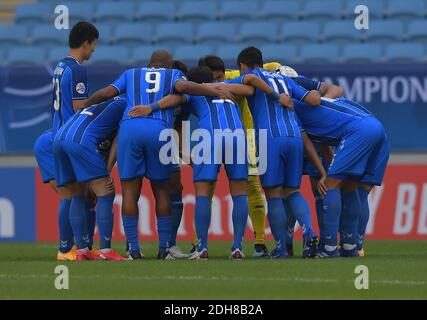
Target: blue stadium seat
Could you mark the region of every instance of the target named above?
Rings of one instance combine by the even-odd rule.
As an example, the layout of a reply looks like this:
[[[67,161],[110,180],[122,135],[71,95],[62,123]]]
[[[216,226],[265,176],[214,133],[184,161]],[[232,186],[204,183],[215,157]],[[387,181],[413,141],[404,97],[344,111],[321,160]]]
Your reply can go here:
[[[99,33],[99,38],[97,42],[97,43],[102,45],[106,45],[110,44],[112,37],[113,27],[107,24],[96,24],[96,28],[98,29]]]
[[[385,54],[385,60],[388,62],[425,62],[425,53],[424,46],[420,43],[394,43],[396,44],[391,44],[386,47]]]
[[[41,48],[36,48],[32,47],[28,48],[22,47],[12,48],[9,50],[7,60],[9,65],[39,65],[45,63],[45,50]]]
[[[4,48],[3,50],[0,46],[0,66],[4,64],[5,64],[6,56],[6,52]]]
[[[276,42],[278,38],[278,25],[274,22],[264,22],[258,21],[256,22],[248,22],[241,25],[240,31],[238,39],[243,44],[259,46],[259,45]]]
[[[0,48],[2,48],[6,49],[15,46],[19,46],[26,45],[28,36],[28,32],[26,27],[22,26],[21,26],[12,25],[4,27],[0,27]]]
[[[320,32],[320,27],[318,23],[314,22],[290,22],[286,23],[282,26],[281,35],[281,39],[287,43],[304,44],[308,42],[316,42],[319,40]]]
[[[16,9],[15,23],[21,25],[33,26],[37,24],[44,24],[52,21],[54,13],[53,6],[47,3],[36,3],[34,4],[22,4],[17,6]]]
[[[303,11],[303,15],[304,19],[311,21],[325,22],[334,19],[339,19],[342,15],[343,12],[342,7],[342,0],[312,0],[305,3]]]
[[[132,23],[122,24],[116,27],[114,31],[113,37],[115,45],[123,45],[129,47],[133,47],[147,43],[151,43],[151,39],[153,35],[153,29],[150,24]]]
[[[389,0],[387,12],[387,17],[391,19],[397,19],[401,20],[406,21],[412,20],[418,18],[423,18],[427,9],[423,0],[411,0],[407,1],[395,0]]]
[[[399,41],[401,40],[403,33],[403,23],[400,21],[373,21],[369,23],[369,28],[366,32],[366,42],[373,42],[383,44]]]
[[[344,44],[352,42],[359,42],[363,34],[361,30],[355,30],[354,24],[352,20],[346,20],[342,21],[335,21],[329,22],[325,24],[322,38],[325,43],[331,42],[338,44]]]
[[[199,23],[211,20],[215,20],[216,16],[217,7],[215,2],[209,1],[187,1],[183,2],[180,8],[178,16],[179,20],[187,22]]]
[[[303,46],[301,51],[300,58],[303,62],[308,63],[334,63],[338,62],[338,46],[331,44],[310,44]]]
[[[137,66],[146,66],[148,63],[153,52],[159,49],[165,49],[159,46],[149,46],[143,45],[145,46],[139,46],[137,47],[132,51],[131,58],[132,63]],[[173,52],[170,53],[173,54]]]
[[[427,20],[416,20],[409,23],[407,33],[407,38],[406,36],[407,41],[418,41],[422,42],[427,43]]]
[[[258,6],[258,2],[254,1],[247,1],[241,0],[243,1],[229,1],[223,2],[220,11],[220,16],[219,14],[221,20],[229,21],[237,23],[240,23],[256,19],[259,10]]]
[[[115,25],[126,22],[132,21],[135,14],[135,7],[134,3],[130,2],[101,2],[98,6],[96,13],[96,21],[100,23],[112,24]]]
[[[176,11],[176,4],[172,2],[165,2],[151,1],[149,2],[141,2],[137,10],[137,19],[144,22],[156,24],[164,22],[172,21],[175,19]]]
[[[95,53],[92,56],[91,60],[89,60],[90,63],[96,65],[114,65],[116,64],[125,65],[129,63],[129,53],[127,48],[122,46],[97,46]]]
[[[71,3],[66,3],[67,8],[68,6],[69,12],[69,21],[70,27],[74,25],[76,23],[80,21],[92,21],[94,17],[94,13],[95,9],[94,3],[84,2],[69,2]]]
[[[61,60],[68,55],[69,48],[67,46],[63,46],[61,47],[57,47],[53,48],[48,51],[48,55],[47,60],[49,64],[54,65],[55,65]]]
[[[342,58],[343,62],[352,63],[371,63],[380,62],[382,58],[382,46],[378,44],[348,44],[343,48]]]
[[[263,54],[263,58],[264,62],[268,62],[275,61],[279,62],[282,64],[291,64],[296,62],[298,57],[297,52],[297,46],[293,45],[283,44],[269,44],[271,45],[266,45],[261,48]]]
[[[237,57],[241,50],[245,48],[247,46],[240,44],[225,44],[227,45],[219,46],[217,49],[216,55],[217,55],[222,58],[225,62],[234,66],[236,62]]]
[[[175,59],[183,61],[185,63],[191,64],[195,65],[199,59],[203,56],[209,55],[210,54],[214,54],[214,52],[211,46],[203,45],[189,45],[185,46],[181,46],[179,47],[175,50],[174,57]]]
[[[286,0],[282,1],[276,0],[271,1],[265,1],[262,6],[262,17],[267,20],[281,22],[288,20],[295,20],[299,18],[301,14],[300,5],[296,0]]]
[[[157,43],[165,46],[176,47],[177,45],[181,45],[186,43],[190,44],[193,40],[193,25],[190,23],[184,23],[167,23],[161,24],[157,27],[156,34],[155,38]]]
[[[69,30],[62,29],[58,31],[53,25],[45,25],[35,26],[32,32],[32,36],[31,37],[32,41],[31,42],[33,46],[39,46],[49,48],[66,45],[68,42]]]
[[[350,19],[354,19],[356,15],[354,14],[355,8],[359,5],[364,5],[368,7],[369,11],[369,16],[370,18],[381,19],[384,17],[385,13],[385,6],[383,0],[374,0],[376,1],[368,0],[349,0],[344,11],[346,18]]]
[[[234,42],[236,33],[236,29],[234,24],[230,22],[209,22],[201,24],[197,29],[196,40],[199,43],[215,45],[222,45],[228,42]]]

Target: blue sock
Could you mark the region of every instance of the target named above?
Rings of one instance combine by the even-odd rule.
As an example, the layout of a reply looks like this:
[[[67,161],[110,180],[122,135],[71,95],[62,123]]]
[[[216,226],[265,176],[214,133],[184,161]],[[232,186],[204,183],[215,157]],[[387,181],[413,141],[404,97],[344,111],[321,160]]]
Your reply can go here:
[[[77,249],[82,249],[88,247],[89,241],[88,235],[86,203],[86,198],[81,196],[73,196],[71,201],[70,210],[70,222],[75,238]]]
[[[361,210],[361,205],[358,190],[348,192],[343,192],[341,196],[342,200],[341,225],[341,239],[343,244],[356,245],[356,234],[357,234],[359,218]]]
[[[337,246],[338,238],[339,218],[341,211],[341,198],[339,189],[332,189],[328,190],[323,200],[323,217],[324,239],[324,244],[330,246]]]
[[[60,241],[59,251],[63,253],[69,252],[74,244],[74,236],[72,228],[70,222],[70,208],[71,200],[67,199],[61,199],[58,214],[59,235]]]
[[[287,215],[287,219],[286,236],[286,244],[292,245],[293,243],[294,230],[295,228],[296,220],[292,213],[291,209],[289,208],[289,204],[284,198],[283,201]]]
[[[363,188],[359,188],[358,191],[361,205],[361,209],[359,219],[357,231],[357,249],[360,250],[364,247],[363,246],[366,230],[368,224],[370,213],[369,209],[368,198],[369,192]]]
[[[86,206],[87,206],[86,211],[87,220],[87,224],[89,236],[89,242],[88,246],[90,250],[92,249],[93,245],[93,240],[95,231],[96,219],[96,211],[95,204],[91,203],[92,202],[87,201]]]
[[[286,227],[287,221],[286,211],[283,202],[283,198],[268,198],[267,200],[268,212],[267,216],[272,233],[277,245],[277,249],[286,251],[286,246],[284,245],[286,240]]]
[[[286,201],[288,204],[290,211],[297,221],[302,228],[303,232],[303,237],[306,239],[311,237],[315,235],[312,226],[310,211],[308,204],[305,198],[301,194],[300,192],[294,192],[287,197]]]
[[[136,215],[132,216],[128,216],[122,215],[123,226],[124,228],[126,239],[127,244],[126,247],[129,253],[130,252],[135,252],[140,251],[139,243],[138,238],[138,216]]]
[[[205,249],[207,249],[208,233],[210,223],[211,219],[211,208],[210,197],[204,196],[197,196],[195,206],[195,222],[196,232],[199,242],[198,251]]]
[[[323,200],[319,194],[317,193],[319,192],[315,192],[314,195],[315,199],[315,203],[317,219],[319,228],[319,244],[324,244],[324,236],[323,217]]]
[[[232,248],[231,250],[239,249],[242,250],[244,245],[242,244],[247,222],[248,218],[248,196],[246,195],[232,196],[233,202],[232,218],[233,222],[233,232],[234,238]]]
[[[114,194],[109,194],[111,195],[100,196],[97,198],[96,215],[96,219],[98,226],[100,242],[100,249],[111,248],[111,240],[113,228],[114,219],[113,210],[113,204],[115,196]]]
[[[168,216],[157,216],[157,229],[159,241],[159,251],[166,251],[169,246],[168,242],[170,237],[172,224],[172,216],[170,215]]]
[[[171,198],[172,214],[172,228],[170,237],[169,242],[170,247],[175,246],[176,244],[177,233],[181,222],[183,211],[183,209],[182,194],[172,194],[170,198]]]

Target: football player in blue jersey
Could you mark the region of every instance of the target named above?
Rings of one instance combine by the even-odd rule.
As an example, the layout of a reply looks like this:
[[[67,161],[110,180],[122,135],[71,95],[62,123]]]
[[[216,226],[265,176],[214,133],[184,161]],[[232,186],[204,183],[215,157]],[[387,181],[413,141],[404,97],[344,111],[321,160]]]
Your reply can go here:
[[[90,59],[93,52],[94,52],[99,34],[95,26],[87,22],[78,22],[71,30],[69,36],[69,44],[70,50],[68,56],[61,60],[57,65],[54,71],[53,78],[53,117],[52,128],[45,132],[37,139],[34,150],[35,155],[39,165],[43,180],[46,184],[48,181],[60,196],[60,204],[58,218],[60,244],[57,256],[57,260],[75,260],[76,256],[75,251],[72,250],[74,242],[72,230],[69,218],[69,210],[71,202],[71,193],[70,189],[56,185],[56,164],[52,152],[52,141],[60,127],[70,118],[81,105],[83,101],[88,95],[88,89],[86,68],[82,66],[83,61]],[[92,230],[88,238],[93,240],[93,232],[95,224],[95,216],[90,213],[89,203],[87,206],[88,211],[87,218]]]
[[[172,128],[173,116],[173,108],[166,110],[160,110],[160,106],[154,102],[164,97],[176,93],[185,93],[195,95],[217,96],[235,98],[228,92],[206,87],[186,80],[179,70],[171,69],[173,62],[172,56],[166,51],[158,50],[152,54],[148,68],[135,68],[127,70],[111,85],[99,90],[84,103],[84,107],[101,102],[123,93],[127,96],[128,106],[124,113],[118,136],[118,146],[117,153],[119,173],[122,184],[123,195],[122,216],[128,248],[128,259],[142,259],[138,239],[138,201],[144,176],[150,180],[156,203],[157,225],[159,237],[159,244],[158,259],[174,259],[168,252],[168,243],[171,232],[171,205],[168,184],[171,173],[171,164],[166,165],[161,162],[159,155],[161,149],[165,142],[160,140],[160,136],[163,130]],[[147,117],[132,118],[129,114],[129,109],[142,104],[151,104],[155,110]]]
[[[110,177],[110,173],[115,162],[115,154],[114,150],[106,163],[98,146],[106,140],[112,141],[116,134],[127,103],[125,97],[117,97],[103,103],[91,106],[85,109],[81,109],[60,128],[55,137],[53,145],[53,151],[59,170],[58,185],[67,186],[74,182],[73,193],[70,209],[70,219],[77,246],[77,261],[88,260],[113,260],[117,261],[126,260],[111,249],[111,241],[113,226],[113,216],[114,186]],[[100,239],[99,255],[92,253],[89,249],[86,237],[88,233],[85,216],[86,189],[88,188],[96,194],[96,219],[99,231]]]
[[[275,94],[285,93],[298,101],[303,101],[315,106],[320,103],[320,96],[317,91],[308,91],[299,86],[290,79],[276,73],[262,69],[263,63],[262,54],[260,50],[254,47],[249,47],[241,51],[237,59],[237,64],[240,69],[242,76],[232,81],[236,83],[250,84],[250,79],[244,75],[249,74],[254,74],[268,83],[273,90],[273,95],[268,95],[256,89],[254,96],[247,98],[254,120],[254,124],[257,134],[261,128],[267,131],[267,171],[261,175],[261,181],[267,198],[268,212],[268,218],[272,232],[277,244],[276,249],[271,252],[271,258],[286,258],[288,254],[285,244],[286,232],[286,205],[303,228],[303,257],[314,257],[317,244],[317,237],[313,231],[308,204],[299,191],[301,181],[304,146],[300,130],[294,112],[289,108],[284,108],[273,99]],[[259,143],[258,136],[256,136],[257,146]]]

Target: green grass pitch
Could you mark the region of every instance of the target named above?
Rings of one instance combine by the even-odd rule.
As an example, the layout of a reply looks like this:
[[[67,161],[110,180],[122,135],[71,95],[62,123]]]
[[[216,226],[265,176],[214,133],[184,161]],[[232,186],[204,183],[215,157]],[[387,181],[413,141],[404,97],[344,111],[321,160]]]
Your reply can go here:
[[[56,246],[51,244],[0,243],[0,299],[427,299],[427,241],[369,241],[366,246],[367,257],[326,260],[304,260],[300,258],[300,243],[296,244],[298,257],[285,260],[264,260],[249,258],[243,261],[230,261],[228,257],[230,244],[226,242],[210,242],[209,261],[158,261],[154,258],[156,253],[156,243],[144,243],[142,247],[144,254],[148,257],[145,261],[105,262],[58,262],[54,260],[56,253]],[[61,264],[69,267],[69,290],[55,290],[55,267]],[[366,265],[369,270],[369,290],[355,290],[354,280],[358,276],[354,272],[357,265]],[[252,253],[252,243],[246,243],[246,254]],[[118,251],[124,255],[123,244],[117,244]],[[182,248],[189,249],[189,243],[179,243]],[[272,243],[267,244],[272,249]]]

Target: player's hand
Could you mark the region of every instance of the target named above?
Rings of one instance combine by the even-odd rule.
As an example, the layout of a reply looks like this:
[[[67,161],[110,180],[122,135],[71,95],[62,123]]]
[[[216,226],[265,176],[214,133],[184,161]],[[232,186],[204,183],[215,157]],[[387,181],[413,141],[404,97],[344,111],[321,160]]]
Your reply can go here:
[[[322,198],[326,195],[327,189],[326,184],[325,186],[325,181],[327,177],[326,175],[325,175],[321,177],[317,183],[317,188],[319,193]]]
[[[114,180],[112,176],[110,175],[109,181],[107,182],[106,186],[107,190],[112,191],[110,192],[114,192],[115,188],[114,190]]]
[[[148,105],[138,105],[133,108],[128,112],[128,116],[131,117],[143,117],[149,115],[152,111],[151,107]]]
[[[232,93],[225,89],[217,89],[218,93],[219,91],[219,96],[221,99],[228,100],[236,101],[236,99],[234,95]]]
[[[280,96],[279,101],[280,104],[285,107],[289,108],[290,110],[294,110],[294,106],[292,100],[290,96],[284,93],[283,92]]]

